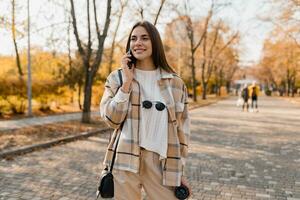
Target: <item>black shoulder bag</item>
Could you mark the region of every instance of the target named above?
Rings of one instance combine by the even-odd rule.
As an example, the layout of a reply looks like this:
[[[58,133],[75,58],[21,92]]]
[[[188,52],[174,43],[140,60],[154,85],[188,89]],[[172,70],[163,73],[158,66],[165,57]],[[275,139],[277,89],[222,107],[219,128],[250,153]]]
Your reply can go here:
[[[112,172],[115,160],[118,143],[120,138],[120,133],[119,136],[117,139],[117,141],[114,150],[112,161],[109,171],[107,167],[104,170],[106,171],[101,175],[100,180],[100,182],[98,187],[97,196],[97,200],[100,194],[102,198],[113,198],[114,196],[114,183],[113,176]],[[123,83],[121,71],[119,68],[118,73],[120,81],[120,85],[118,89],[122,86]],[[123,121],[121,125],[120,126],[121,131],[124,123],[124,122]]]

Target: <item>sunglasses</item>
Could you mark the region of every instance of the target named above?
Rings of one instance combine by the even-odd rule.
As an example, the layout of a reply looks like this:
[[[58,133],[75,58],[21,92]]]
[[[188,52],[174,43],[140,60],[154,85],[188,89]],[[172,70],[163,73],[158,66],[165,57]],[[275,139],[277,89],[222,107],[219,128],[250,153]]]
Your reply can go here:
[[[155,108],[159,111],[160,111],[164,110],[166,106],[161,102],[157,101],[153,101],[157,104],[155,104]],[[142,104],[143,108],[150,109],[152,106],[153,105],[151,101],[146,100],[142,102]]]

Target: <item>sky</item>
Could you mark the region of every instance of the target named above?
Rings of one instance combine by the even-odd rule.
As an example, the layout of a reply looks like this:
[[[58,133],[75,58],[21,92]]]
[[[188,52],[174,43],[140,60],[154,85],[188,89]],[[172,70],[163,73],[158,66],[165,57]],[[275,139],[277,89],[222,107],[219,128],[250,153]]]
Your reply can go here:
[[[240,32],[241,36],[241,41],[240,45],[241,57],[240,59],[243,65],[249,65],[257,63],[260,59],[262,51],[264,41],[268,36],[273,27],[270,23],[260,20],[261,17],[263,17],[273,9],[270,3],[272,0],[216,0],[217,5],[221,6],[224,5],[222,8],[220,8],[217,15],[227,22],[233,29]],[[196,6],[192,9],[193,13],[206,13],[202,10],[208,10],[210,5],[210,1],[205,0],[206,4],[200,7]],[[195,4],[200,1],[195,0],[191,0]]]
[[[242,63],[245,65],[258,62],[259,61],[264,40],[268,35],[272,28],[272,26],[268,23],[263,22],[256,17],[262,16],[270,10],[270,4],[265,2],[271,2],[264,0],[216,0],[217,5],[225,5],[216,14],[226,21],[234,30],[238,30],[242,34],[240,49],[242,53],[240,58]],[[43,28],[48,21],[54,22],[59,24],[66,19],[60,7],[47,4],[47,0],[31,0],[31,4],[30,8],[31,12],[31,23],[36,27]],[[14,49],[9,30],[4,30],[2,25],[0,23],[0,55],[14,55]],[[191,12],[193,17],[196,18],[205,16],[208,10],[211,0],[189,0],[191,7]],[[50,32],[41,31],[37,33],[32,33],[31,41],[33,46],[36,45],[41,46],[46,49],[50,46],[45,39]],[[0,16],[6,15],[9,16],[11,9],[9,4],[10,0],[5,0],[0,2]],[[163,32],[163,26],[165,22],[172,20],[172,17],[164,14],[158,26],[160,32]],[[17,17],[18,21],[22,20],[26,22],[27,16],[26,9],[22,9],[22,12],[18,12]],[[19,38],[18,40],[21,49],[26,48],[27,42],[27,37]],[[121,32],[124,32],[125,26],[128,30],[128,22],[123,21],[121,28]],[[57,30],[52,34],[61,34],[62,29],[57,25]],[[27,1],[21,1],[20,7],[25,7]],[[130,18],[132,10],[125,14],[126,18]],[[81,8],[77,5],[78,14]],[[69,0],[65,0],[68,4]],[[137,1],[129,0],[135,2]]]

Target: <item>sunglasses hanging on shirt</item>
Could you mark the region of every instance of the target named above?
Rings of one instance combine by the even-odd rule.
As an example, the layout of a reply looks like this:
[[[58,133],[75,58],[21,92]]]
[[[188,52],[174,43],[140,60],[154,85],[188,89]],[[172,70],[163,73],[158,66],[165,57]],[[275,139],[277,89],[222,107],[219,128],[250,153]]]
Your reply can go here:
[[[166,106],[161,102],[157,101],[152,101],[155,102],[155,108],[159,111],[160,111],[164,110]],[[152,107],[153,103],[150,101],[146,100],[142,102],[142,104],[143,108],[150,109]]]

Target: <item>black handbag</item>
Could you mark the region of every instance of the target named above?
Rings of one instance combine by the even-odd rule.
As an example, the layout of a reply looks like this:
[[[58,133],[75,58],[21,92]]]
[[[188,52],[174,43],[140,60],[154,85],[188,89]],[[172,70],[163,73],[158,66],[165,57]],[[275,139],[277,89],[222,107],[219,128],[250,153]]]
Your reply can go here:
[[[114,196],[114,178],[112,173],[113,167],[115,161],[116,153],[117,148],[120,137],[120,133],[114,149],[114,151],[111,165],[109,171],[107,167],[103,170],[106,171],[101,175],[100,179],[97,194],[97,198],[96,198],[97,200],[100,194],[102,198],[113,198]],[[122,86],[123,83],[120,69],[119,68],[118,73],[120,81],[120,85],[118,89]],[[124,122],[122,122],[122,124],[120,125],[120,129],[121,131],[124,123]]]
[[[114,178],[112,173],[115,159],[116,155],[116,152],[118,144],[120,137],[120,133],[114,149],[114,151],[112,161],[109,171],[107,167],[103,170],[106,171],[101,175],[98,188],[97,195],[97,200],[99,196],[100,194],[102,198],[113,198],[114,196]],[[121,124],[121,128],[122,130],[123,123]]]
[[[113,174],[109,171],[107,171],[101,176],[99,185],[98,189],[98,193],[97,198],[98,198],[100,194],[102,198],[110,198],[114,197],[114,185]]]

